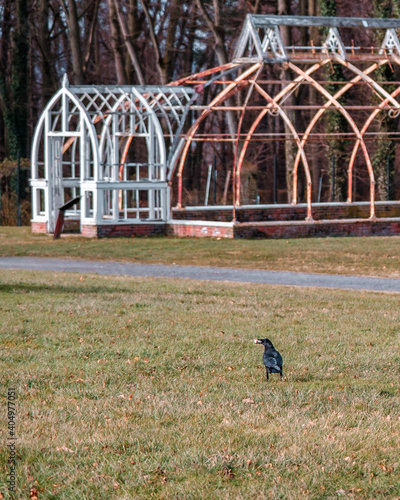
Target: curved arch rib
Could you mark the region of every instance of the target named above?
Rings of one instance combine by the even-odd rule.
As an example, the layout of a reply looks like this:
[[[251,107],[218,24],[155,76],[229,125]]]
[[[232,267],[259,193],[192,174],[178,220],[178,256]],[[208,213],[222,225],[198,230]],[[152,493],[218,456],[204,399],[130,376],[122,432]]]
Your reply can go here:
[[[261,66],[261,63],[257,63],[253,65],[246,71],[240,75],[230,84],[224,89],[213,99],[205,110],[201,114],[190,128],[185,139],[185,145],[181,154],[181,160],[180,160],[177,174],[178,178],[178,207],[181,208],[182,198],[182,172],[190,145],[198,128],[204,119],[212,112],[212,108],[222,102],[241,89],[246,82],[243,81]]]
[[[241,63],[233,63],[231,62],[224,65],[199,72],[192,75],[187,76],[173,82],[169,82],[167,86],[179,86],[185,84],[186,82],[208,76],[215,73],[235,68],[243,64]]]
[[[371,161],[364,141],[357,126],[352,118],[342,105],[338,101],[333,99],[331,94],[309,75],[306,75],[306,78],[327,100],[332,99],[332,104],[338,109],[346,119],[353,130],[356,136],[360,139],[362,148],[370,177],[370,218],[375,219],[375,180]],[[302,70],[289,61],[288,65],[292,70],[299,74],[305,74]]]
[[[240,175],[244,159],[248,146],[253,135],[257,127],[265,115],[282,99],[299,84],[304,80],[304,76],[301,75],[279,92],[274,99],[274,103],[269,102],[265,108],[265,109],[261,111],[251,126],[248,132],[244,141],[238,161],[236,169],[237,175],[240,180]],[[316,71],[321,67],[329,63],[330,59],[327,59],[315,64],[311,67],[305,72],[307,75],[312,73]],[[237,195],[237,199],[240,199],[240,186],[239,188],[239,195]]]
[[[273,106],[277,109],[279,114],[286,124],[290,130],[295,140],[299,150],[302,159],[307,181],[307,215],[306,220],[311,222],[312,218],[311,197],[311,188],[312,184],[310,172],[307,159],[299,137],[297,132],[293,124],[287,115],[276,101],[271,97],[256,83],[256,87],[259,93]]]
[[[309,136],[317,122],[325,112],[331,105],[333,101],[338,99],[348,91],[354,84],[359,82],[362,78],[361,75],[356,75],[350,82],[346,84],[328,100],[322,106],[313,117],[306,129],[301,140],[302,146],[304,147],[307,141]],[[375,63],[369,67],[364,71],[365,74],[369,74],[382,65],[387,64],[387,61],[382,61],[378,63]],[[293,170],[294,175],[297,175],[298,167],[300,160],[300,153],[299,150],[296,156],[294,165]]]
[[[389,100],[393,106],[400,110],[400,104],[393,98],[391,96],[387,91],[383,89],[383,87],[376,82],[363,72],[355,66],[349,62],[344,60],[340,57],[334,53],[333,57],[336,62],[340,64],[349,69],[359,76],[367,83],[372,87],[376,95],[383,100],[383,97]]]
[[[355,159],[360,145],[360,141],[361,140],[357,139],[352,152],[349,164],[348,173],[348,177],[349,181],[348,186],[348,202],[352,202],[352,176],[354,167]],[[360,132],[363,138],[365,133],[371,124],[374,119],[384,108],[388,103],[390,99],[386,99],[380,103],[379,108],[374,110],[370,115],[364,124]],[[396,97],[400,92],[400,86],[390,94],[392,98]]]
[[[239,178],[239,189],[235,188],[236,167],[237,161],[237,157],[239,149],[239,141],[241,129],[243,123],[244,117],[249,101],[254,89],[255,84],[261,71],[264,66],[260,66],[255,76],[254,81],[250,81],[250,87],[248,91],[244,102],[243,107],[238,124],[237,133],[235,144],[234,156],[233,163],[233,171],[232,180],[233,194],[232,192],[233,199],[232,203],[234,208],[234,211],[238,199],[240,203],[240,175]],[[238,198],[235,197],[238,196]]]

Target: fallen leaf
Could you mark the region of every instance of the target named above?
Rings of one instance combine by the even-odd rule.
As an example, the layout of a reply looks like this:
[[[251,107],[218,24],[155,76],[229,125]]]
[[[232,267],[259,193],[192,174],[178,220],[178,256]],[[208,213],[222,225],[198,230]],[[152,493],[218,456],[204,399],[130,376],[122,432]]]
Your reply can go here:
[[[242,402],[246,404],[254,404],[254,400],[250,398],[244,398],[243,400],[242,398]]]
[[[227,467],[223,467],[222,470],[223,474],[229,478],[227,479],[233,479],[235,476],[234,471],[233,473],[232,469],[228,469]]]
[[[38,495],[37,495],[38,493],[35,487],[32,487],[30,491],[30,498],[33,500],[38,500]]]
[[[73,450],[66,447],[67,446],[63,446],[61,447],[56,447],[57,451],[62,451],[66,452],[71,453],[73,454],[74,452]]]

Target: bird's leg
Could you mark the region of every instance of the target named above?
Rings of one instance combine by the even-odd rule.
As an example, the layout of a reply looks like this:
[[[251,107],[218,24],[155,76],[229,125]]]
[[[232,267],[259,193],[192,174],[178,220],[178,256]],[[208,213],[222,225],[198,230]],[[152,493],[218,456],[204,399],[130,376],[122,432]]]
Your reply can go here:
[[[281,370],[280,375],[281,381],[283,381],[283,373]]]
[[[269,371],[267,366],[266,368],[266,379],[268,382],[269,378]]]

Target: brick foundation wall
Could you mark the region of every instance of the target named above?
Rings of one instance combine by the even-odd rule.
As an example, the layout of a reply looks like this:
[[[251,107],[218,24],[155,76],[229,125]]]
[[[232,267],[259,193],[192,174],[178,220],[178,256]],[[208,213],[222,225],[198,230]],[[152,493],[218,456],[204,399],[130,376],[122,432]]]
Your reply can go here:
[[[82,235],[86,237],[95,237],[99,238],[108,237],[121,237],[144,236],[149,236],[166,235],[166,223],[150,223],[148,224],[144,224],[108,225],[88,225],[82,226]]]
[[[232,225],[228,226],[215,226],[204,224],[184,224],[174,223],[172,224],[168,224],[167,229],[167,234],[172,236],[183,237],[205,237],[234,238],[234,229]]]
[[[82,236],[87,237],[97,238],[98,234],[97,226],[87,225],[82,225],[82,229],[81,232]]]
[[[290,238],[340,236],[377,236],[400,235],[400,202],[377,202],[376,206],[377,220],[372,221],[368,220],[370,207],[368,203],[349,204],[345,203],[322,204],[313,207],[314,222],[305,221],[306,205],[272,205],[256,207],[240,207],[236,210],[237,222],[232,224],[232,207],[191,208],[178,210],[173,208],[173,220],[168,223],[156,222],[116,225],[110,224],[82,226],[82,235],[91,238],[169,235],[179,237],[251,238]],[[33,233],[47,233],[47,223],[33,221],[31,225]],[[70,223],[75,228],[79,226],[79,221],[67,221],[66,231]]]
[[[235,225],[234,234],[234,238],[243,238],[254,239],[269,238],[273,239],[286,238],[320,237],[361,236],[387,236],[400,235],[400,219],[395,221],[385,220],[376,221],[362,220],[347,220],[336,222],[328,222],[298,223],[294,222],[283,224],[276,223],[272,224],[264,223],[247,223]]]
[[[153,236],[168,235],[178,237],[204,237],[227,238],[265,239],[318,237],[363,236],[383,236],[400,235],[400,217],[399,220],[380,220],[372,221],[365,219],[334,221],[321,221],[307,222],[303,221],[279,222],[251,222],[222,225],[204,224],[186,222],[181,224],[175,222],[168,224],[150,224],[132,225],[82,226],[82,236],[95,238],[112,237]]]
[[[47,232],[47,222],[37,222],[31,221],[31,229],[32,233],[38,234],[43,233],[41,234],[46,234]]]
[[[299,221],[304,221],[307,214],[307,206],[303,204],[296,205],[271,205],[247,207],[236,207],[236,218],[237,222]],[[312,206],[312,215],[314,220],[353,219],[369,218],[370,214],[370,203],[361,202],[352,204],[344,203],[320,204]],[[183,209],[172,209],[172,217],[177,220],[196,220],[228,222],[232,220],[232,207],[219,207],[199,208],[188,207]],[[375,208],[377,218],[387,218],[400,217],[400,202],[377,202]]]

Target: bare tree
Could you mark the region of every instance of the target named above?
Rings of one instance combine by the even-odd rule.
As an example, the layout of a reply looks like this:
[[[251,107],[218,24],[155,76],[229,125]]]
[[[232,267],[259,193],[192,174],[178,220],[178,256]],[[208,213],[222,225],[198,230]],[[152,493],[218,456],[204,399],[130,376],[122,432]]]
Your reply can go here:
[[[127,79],[125,69],[124,61],[122,36],[120,30],[114,0],[108,0],[109,13],[112,49],[114,57],[117,80],[119,84],[123,84],[127,83]]]
[[[118,0],[114,0],[114,6],[117,17],[120,30],[124,42],[137,78],[139,84],[144,85],[145,81],[137,53],[136,49],[133,42],[133,34],[129,33],[127,25],[125,21],[123,13],[119,4]],[[129,15],[132,23],[132,9]]]
[[[37,4],[37,14],[33,22],[36,24],[34,32],[34,36],[39,53],[39,61],[41,72],[41,95],[42,107],[48,101],[55,91],[56,85],[56,73],[53,66],[52,35],[53,26],[55,25],[54,12],[51,12],[50,0],[39,0]]]
[[[27,0],[17,0],[14,4],[14,13],[9,2],[3,7],[3,17],[0,61],[0,87],[1,109],[3,114],[10,155],[15,158],[19,154],[23,157],[28,156],[28,77],[28,65],[29,45],[28,40],[29,34],[28,9]]]
[[[168,7],[168,11],[164,12],[164,17],[168,17],[168,23],[163,33],[156,33],[155,23],[150,11],[149,5],[147,0],[140,0],[147,23],[147,27],[149,35],[155,55],[155,62],[161,84],[167,84],[172,78],[175,48],[175,43],[177,36],[177,32],[181,11],[181,0],[172,0]],[[165,48],[161,50],[161,41]]]
[[[72,59],[72,64],[74,76],[74,82],[79,85],[85,83],[83,58],[81,42],[79,23],[77,4],[75,0],[63,0],[62,4],[65,12],[69,34],[69,41],[71,49]]]

